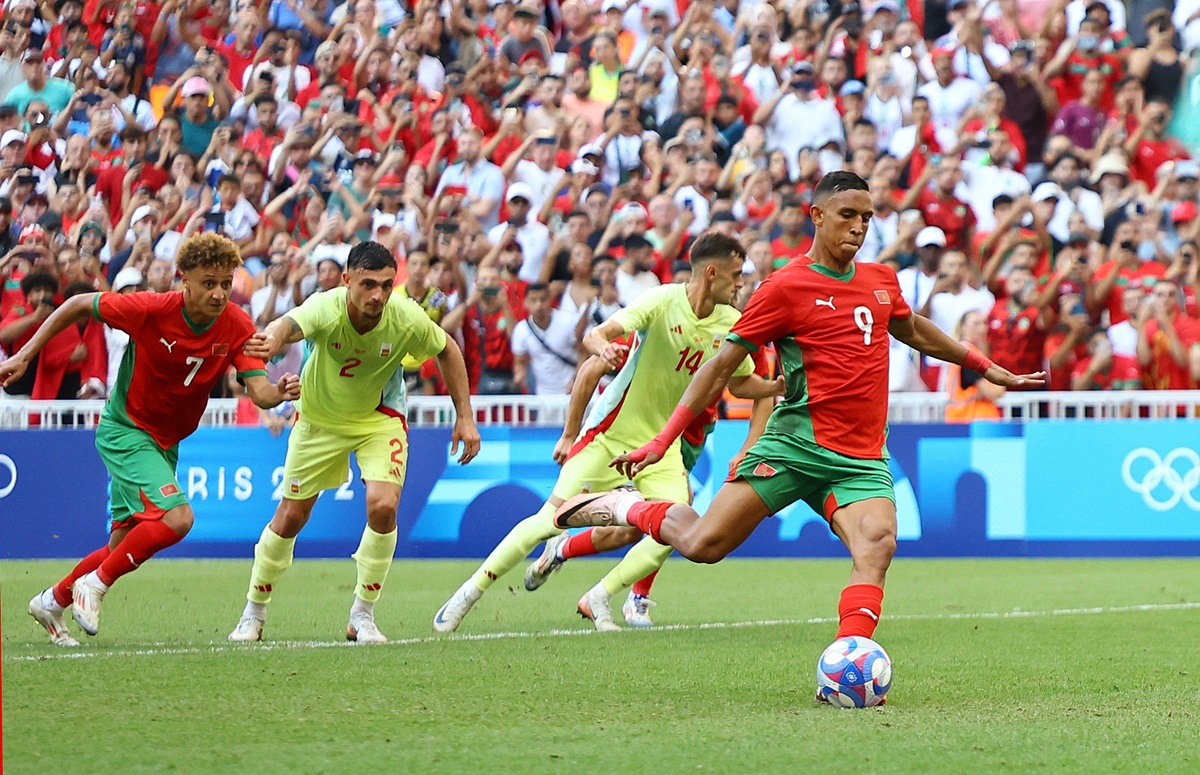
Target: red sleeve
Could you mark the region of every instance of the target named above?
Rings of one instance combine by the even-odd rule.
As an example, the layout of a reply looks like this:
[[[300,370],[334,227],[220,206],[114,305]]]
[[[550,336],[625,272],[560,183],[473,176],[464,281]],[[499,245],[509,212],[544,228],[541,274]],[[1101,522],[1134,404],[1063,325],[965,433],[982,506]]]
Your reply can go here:
[[[730,333],[734,340],[753,351],[793,333],[802,322],[803,313],[797,309],[795,288],[788,288],[786,281],[778,280],[778,273],[768,278],[753,294],[742,317],[736,322]]]
[[[95,317],[111,327],[125,331],[133,335],[142,327],[147,316],[154,306],[155,294],[148,292],[140,292],[125,294],[107,292],[96,295],[93,305],[93,313]]]
[[[232,364],[240,376],[250,372],[260,372],[265,375],[266,371],[266,365],[261,359],[249,356],[244,353],[239,346],[233,357]]]
[[[751,357],[754,365],[754,374],[766,379],[770,379],[770,362],[767,356],[765,348],[760,348],[751,353]]]
[[[114,195],[113,188],[114,172],[115,168],[110,167],[100,173],[97,177],[95,186],[97,191],[101,196],[104,202],[111,205]]]
[[[97,321],[93,320],[88,322],[83,335],[83,339],[88,351],[88,356],[83,365],[81,378],[84,383],[91,379],[96,379],[102,383],[106,382],[108,370],[108,359],[107,346],[104,335],[104,326]]]
[[[885,287],[883,291],[875,291],[875,295],[880,302],[884,302],[884,295],[890,303],[891,310],[889,318],[893,320],[901,320],[910,318],[913,312],[904,298],[901,290],[896,272],[890,267],[878,264],[860,265],[860,270],[868,266],[877,267],[884,272],[883,283]]]

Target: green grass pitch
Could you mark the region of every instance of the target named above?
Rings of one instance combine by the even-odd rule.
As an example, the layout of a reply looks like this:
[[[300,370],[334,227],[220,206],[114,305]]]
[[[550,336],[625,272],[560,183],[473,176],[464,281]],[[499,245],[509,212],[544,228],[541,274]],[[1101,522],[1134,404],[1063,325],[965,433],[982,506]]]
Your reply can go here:
[[[895,679],[886,708],[846,712],[813,703],[815,662],[834,635],[836,598],[848,575],[848,561],[732,560],[707,568],[672,559],[658,579],[655,619],[673,629],[595,635],[574,613],[576,600],[610,565],[597,560],[574,561],[537,593],[524,593],[518,571],[500,580],[451,637],[431,633],[432,614],[474,567],[470,562],[398,561],[376,612],[381,629],[396,642],[375,648],[342,645],[355,570],[349,561],[299,561],[278,586],[263,644],[232,647],[224,642],[242,608],[249,561],[155,561],[123,580],[106,598],[100,635],[73,652],[53,648],[24,610],[30,597],[69,568],[66,561],[0,563],[2,589],[4,762],[9,773],[77,772],[322,773],[373,771],[409,773],[940,772],[1200,772],[1197,645],[1200,598],[1196,560],[1076,561],[898,560],[892,569],[878,639],[893,657]]]

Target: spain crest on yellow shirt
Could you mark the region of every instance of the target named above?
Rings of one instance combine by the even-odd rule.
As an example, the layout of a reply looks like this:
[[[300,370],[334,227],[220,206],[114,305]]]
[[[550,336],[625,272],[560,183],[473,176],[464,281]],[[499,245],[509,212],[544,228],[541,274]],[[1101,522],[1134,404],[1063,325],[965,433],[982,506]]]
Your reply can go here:
[[[392,351],[392,343],[382,343],[380,351],[380,357],[384,358],[389,357]]]

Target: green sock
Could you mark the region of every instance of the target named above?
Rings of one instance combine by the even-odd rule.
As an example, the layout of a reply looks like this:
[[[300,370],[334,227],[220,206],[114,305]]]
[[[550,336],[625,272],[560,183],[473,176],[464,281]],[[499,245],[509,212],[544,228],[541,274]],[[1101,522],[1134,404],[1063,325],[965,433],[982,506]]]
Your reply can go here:
[[[264,528],[254,549],[255,559],[252,570],[247,598],[250,603],[265,604],[270,603],[273,585],[283,574],[292,563],[295,542],[296,538],[282,538],[272,531],[268,525]]]
[[[517,524],[491,553],[472,576],[472,581],[479,590],[486,590],[496,580],[522,561],[540,543],[563,532],[554,526],[553,517],[557,508],[545,502],[538,512]]]
[[[605,590],[612,595],[616,595],[662,566],[673,551],[672,546],[663,546],[648,536],[637,543],[613,569],[602,580]]]
[[[398,539],[398,531],[394,528],[389,533],[381,534],[366,526],[357,550],[352,556],[357,566],[357,583],[355,595],[364,602],[373,603],[378,600],[393,559]]]

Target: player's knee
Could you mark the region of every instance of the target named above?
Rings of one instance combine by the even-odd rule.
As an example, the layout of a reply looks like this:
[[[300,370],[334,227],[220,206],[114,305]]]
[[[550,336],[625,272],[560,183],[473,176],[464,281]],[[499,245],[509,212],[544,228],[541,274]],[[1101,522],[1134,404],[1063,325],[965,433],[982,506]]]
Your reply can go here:
[[[398,495],[384,494],[373,494],[368,497],[366,506],[368,519],[373,523],[386,522],[394,522],[397,512],[399,499]]]
[[[303,507],[302,502],[283,499],[280,503],[270,525],[271,530],[283,538],[293,538],[302,530],[308,519],[309,511]]]
[[[685,549],[681,547],[680,552],[688,559],[695,563],[708,564],[717,563],[727,555],[728,551],[718,536],[709,536],[693,541]]]
[[[892,520],[880,519],[865,519],[862,524],[858,542],[862,559],[875,564],[880,564],[886,567],[894,555],[897,543],[895,524]]]
[[[163,523],[170,527],[173,531],[181,536],[186,536],[194,524],[194,513],[189,505],[181,505],[170,510],[163,516]]]

